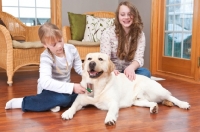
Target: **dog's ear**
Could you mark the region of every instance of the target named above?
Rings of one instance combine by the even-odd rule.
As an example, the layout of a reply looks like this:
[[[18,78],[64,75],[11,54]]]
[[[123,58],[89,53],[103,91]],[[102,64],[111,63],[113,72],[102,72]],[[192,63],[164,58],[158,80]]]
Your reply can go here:
[[[114,71],[115,70],[115,66],[113,62],[109,59],[109,67],[108,72],[110,72],[110,73]]]

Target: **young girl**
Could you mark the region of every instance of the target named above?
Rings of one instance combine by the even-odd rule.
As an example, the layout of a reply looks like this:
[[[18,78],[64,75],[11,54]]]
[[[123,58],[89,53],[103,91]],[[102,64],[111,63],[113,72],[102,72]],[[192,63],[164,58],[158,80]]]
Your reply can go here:
[[[40,27],[38,33],[41,42],[44,46],[46,48],[40,57],[40,67],[39,71],[40,73],[38,81],[38,85],[37,90],[38,94],[34,96],[27,96],[23,98],[14,98],[6,103],[5,109],[22,108],[23,111],[46,111],[51,109],[54,113],[60,110],[60,106],[67,107],[71,105],[77,96],[77,94],[81,94],[85,93],[85,89],[79,84],[74,83],[70,83],[70,75],[72,67],[74,68],[77,73],[81,75],[82,71],[82,63],[76,48],[72,45],[68,44],[64,44],[61,31],[58,28],[58,27],[50,23],[46,23]]]
[[[108,54],[115,65],[117,69],[113,72],[117,75],[120,72],[124,72],[127,77],[131,80],[135,80],[135,74],[140,74],[149,77],[151,76],[150,71],[145,68],[142,68],[144,62],[143,55],[144,57],[145,43],[145,36],[142,30],[143,26],[143,24],[141,18],[137,9],[131,3],[127,1],[122,1],[119,5],[116,12],[115,25],[115,26],[109,28],[104,31],[101,37],[100,44],[100,52]]]

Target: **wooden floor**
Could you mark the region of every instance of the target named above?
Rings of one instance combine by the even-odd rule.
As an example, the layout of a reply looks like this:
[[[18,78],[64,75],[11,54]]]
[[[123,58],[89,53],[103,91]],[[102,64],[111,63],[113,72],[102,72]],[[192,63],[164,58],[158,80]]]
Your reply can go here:
[[[129,108],[120,109],[118,118],[117,122],[115,126],[108,126],[104,125],[104,121],[107,111],[103,111],[98,109],[93,106],[89,106],[82,110],[76,113],[73,119],[68,121],[61,119],[61,114],[68,108],[63,108],[60,112],[54,113],[49,111],[45,112],[22,112],[21,109],[5,110],[5,104],[9,99],[26,96],[27,95],[35,95],[36,91],[38,75],[38,71],[31,71],[27,72],[19,72],[14,75],[14,83],[12,87],[8,87],[7,83],[6,74],[1,72],[0,75],[0,131],[3,132],[70,132],[104,132],[108,131],[117,132],[171,132],[200,132],[200,85],[196,84],[188,83],[183,81],[175,80],[168,78],[162,81],[158,81],[167,89],[170,90],[172,94],[181,100],[188,101],[191,105],[191,110],[184,110],[177,107],[171,107],[163,106],[159,103],[159,110],[158,114],[150,114],[149,108],[143,108],[134,106]],[[80,82],[80,77],[73,72],[72,77],[72,81],[76,82]]]

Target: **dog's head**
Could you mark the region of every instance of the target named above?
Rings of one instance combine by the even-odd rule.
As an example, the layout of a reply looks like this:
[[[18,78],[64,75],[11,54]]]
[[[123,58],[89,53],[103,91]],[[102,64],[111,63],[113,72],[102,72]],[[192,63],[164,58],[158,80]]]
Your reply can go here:
[[[87,55],[83,64],[83,70],[88,72],[90,78],[97,78],[104,74],[105,73],[110,74],[115,68],[115,66],[108,55],[103,53],[91,53],[87,54]]]

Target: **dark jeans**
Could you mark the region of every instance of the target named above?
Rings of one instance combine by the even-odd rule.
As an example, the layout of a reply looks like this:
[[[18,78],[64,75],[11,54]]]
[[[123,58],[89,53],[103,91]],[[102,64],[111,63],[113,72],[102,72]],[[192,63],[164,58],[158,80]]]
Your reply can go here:
[[[32,96],[27,96],[23,98],[22,106],[22,110],[25,112],[26,111],[44,111],[51,110],[49,109],[56,107],[54,106],[59,106],[66,107],[71,106],[75,99],[76,99],[77,95],[78,94],[72,93],[74,94],[65,94],[53,92],[54,91],[43,90],[41,94],[36,95]]]
[[[145,68],[141,67],[135,70],[136,75],[137,74],[146,76],[150,78],[151,76],[151,74],[149,70]],[[124,73],[124,70],[121,72]]]

